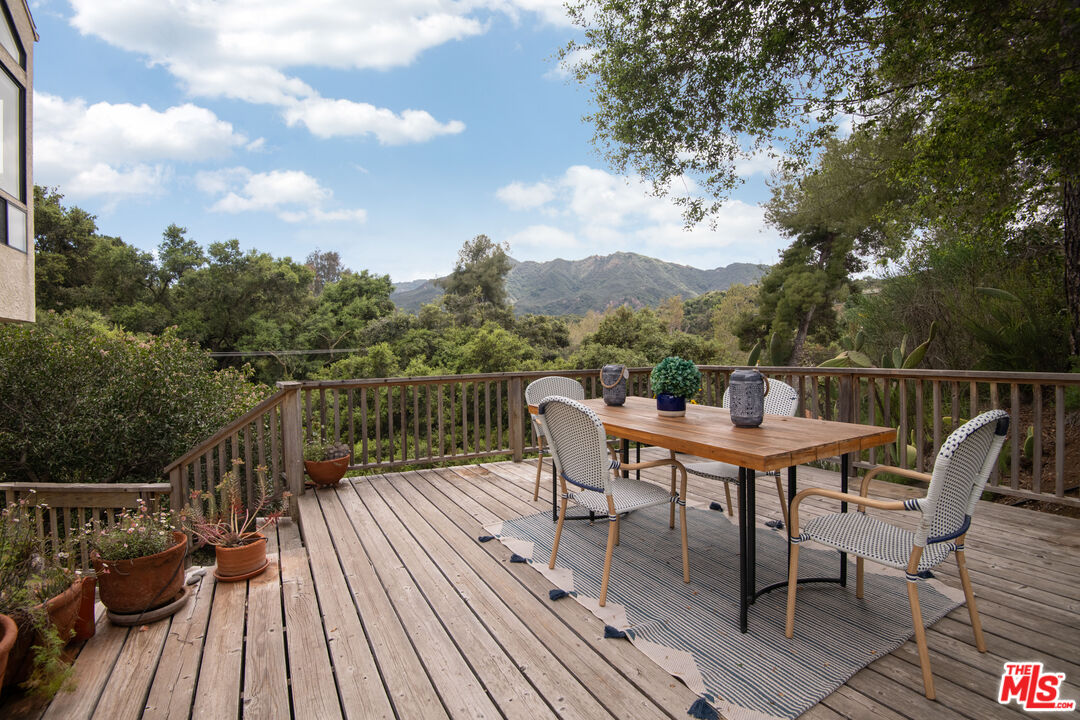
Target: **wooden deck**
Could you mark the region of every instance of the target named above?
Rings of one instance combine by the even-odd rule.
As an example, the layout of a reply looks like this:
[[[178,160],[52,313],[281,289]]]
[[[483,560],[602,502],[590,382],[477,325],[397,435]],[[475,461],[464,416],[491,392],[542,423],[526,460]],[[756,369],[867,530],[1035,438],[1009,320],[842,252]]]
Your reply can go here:
[[[576,602],[548,600],[549,583],[528,566],[508,563],[509,551],[498,542],[478,543],[484,525],[551,507],[531,500],[534,464],[508,462],[373,476],[299,497],[303,543],[297,526],[285,521],[271,538],[272,570],[247,583],[216,583],[207,572],[187,608],[172,619],[130,630],[99,621],[97,634],[81,648],[75,667],[76,691],[61,694],[46,708],[6,693],[0,717],[62,718],[358,718],[683,718],[696,696],[625,641],[604,640],[602,623]],[[1063,697],[1080,699],[1080,520],[983,502],[968,537],[968,560],[990,650],[983,656],[974,650],[966,607],[958,608],[928,631],[938,697],[935,703],[922,697],[919,664],[913,641],[871,664],[803,717],[807,718],[958,718],[1017,717],[1021,710],[995,702],[1003,662],[1040,660],[1068,677]],[[758,517],[780,515],[771,479],[760,480]],[[692,500],[723,500],[721,484],[692,478]],[[836,474],[803,467],[799,485],[838,486]],[[877,496],[904,497],[921,493],[903,486],[875,484]],[[958,587],[955,564],[944,566],[938,577]]]

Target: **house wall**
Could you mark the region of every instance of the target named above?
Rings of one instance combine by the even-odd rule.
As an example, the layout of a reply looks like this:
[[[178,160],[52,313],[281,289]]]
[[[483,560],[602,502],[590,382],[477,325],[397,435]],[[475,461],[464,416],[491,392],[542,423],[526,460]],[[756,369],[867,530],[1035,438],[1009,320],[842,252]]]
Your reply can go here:
[[[0,71],[4,71],[24,89],[24,106],[23,181],[21,197],[0,190],[0,200],[26,212],[26,252],[0,243],[0,321],[33,321],[35,317],[33,195],[32,149],[33,105],[33,50],[37,34],[25,0],[0,0],[26,55],[23,66],[0,46]],[[5,24],[7,18],[0,18]]]

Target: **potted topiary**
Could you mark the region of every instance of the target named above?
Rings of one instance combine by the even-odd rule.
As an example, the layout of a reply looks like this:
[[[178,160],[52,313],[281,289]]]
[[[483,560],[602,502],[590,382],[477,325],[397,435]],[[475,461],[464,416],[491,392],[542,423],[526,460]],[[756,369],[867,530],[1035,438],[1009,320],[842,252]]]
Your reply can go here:
[[[287,511],[289,492],[274,493],[266,476],[266,467],[257,467],[256,495],[250,508],[245,506],[238,470],[243,461],[235,459],[232,468],[217,486],[217,493],[192,491],[190,504],[183,513],[184,524],[198,541],[199,546],[212,545],[215,550],[216,563],[215,576],[222,581],[240,581],[259,575],[269,564],[266,554],[267,538],[260,532],[275,521]],[[258,518],[260,512],[267,512],[260,522]]]
[[[170,615],[181,607],[185,599],[183,582],[187,544],[186,534],[178,531],[171,512],[151,512],[140,498],[134,510],[126,510],[108,527],[93,532],[91,557],[100,590],[100,599],[109,611],[111,620],[121,623],[124,615],[142,616],[150,611],[168,607],[169,611],[155,614],[155,619]]]
[[[664,359],[653,368],[650,379],[651,390],[656,394],[658,412],[661,416],[674,417],[685,415],[685,399],[694,397],[700,389],[702,377],[700,372],[692,362],[675,356],[671,356]]]
[[[66,566],[70,556],[64,547],[51,552],[45,539],[37,534],[35,510],[45,511],[46,507],[32,503],[33,491],[31,495],[10,503],[0,513],[0,614],[9,619],[0,621],[0,676],[3,685],[18,684],[40,696],[51,697],[67,682],[72,670],[63,657],[63,648],[72,637],[81,606],[83,578]]]
[[[334,485],[340,481],[347,471],[351,456],[350,447],[344,443],[325,443],[314,438],[305,442],[304,451],[304,460],[305,470],[313,483],[318,486]]]

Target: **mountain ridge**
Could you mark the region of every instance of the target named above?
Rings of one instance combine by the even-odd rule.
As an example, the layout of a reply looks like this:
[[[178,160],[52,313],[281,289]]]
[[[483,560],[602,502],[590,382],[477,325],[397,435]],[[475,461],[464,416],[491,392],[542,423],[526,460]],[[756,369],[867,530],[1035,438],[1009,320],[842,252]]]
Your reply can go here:
[[[600,311],[627,303],[633,307],[654,306],[666,298],[677,295],[687,298],[715,290],[725,290],[732,285],[755,283],[769,266],[746,263],[736,263],[707,270],[665,261],[631,252],[617,252],[606,256],[594,255],[578,260],[555,259],[543,262],[515,260],[506,280],[507,293],[517,312],[553,315],[582,314],[590,310]],[[416,312],[422,304],[436,301],[444,291],[435,284],[437,278],[395,283],[391,299],[402,310]]]

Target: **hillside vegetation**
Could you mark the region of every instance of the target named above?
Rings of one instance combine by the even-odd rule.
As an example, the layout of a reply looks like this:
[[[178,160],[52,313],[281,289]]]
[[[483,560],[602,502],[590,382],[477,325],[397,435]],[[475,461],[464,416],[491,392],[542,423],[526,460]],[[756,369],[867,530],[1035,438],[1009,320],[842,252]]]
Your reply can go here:
[[[512,266],[506,278],[506,291],[516,312],[552,315],[581,315],[591,310],[600,312],[625,304],[635,308],[655,306],[665,299],[674,296],[689,298],[711,291],[725,290],[736,284],[752,284],[758,281],[767,269],[764,265],[739,263],[708,270],[668,262],[634,253],[618,252],[605,256],[592,256],[579,260],[557,259],[543,262],[510,260]],[[435,279],[396,283],[391,298],[397,307],[408,312],[416,312],[424,304],[438,301],[443,292]]]

